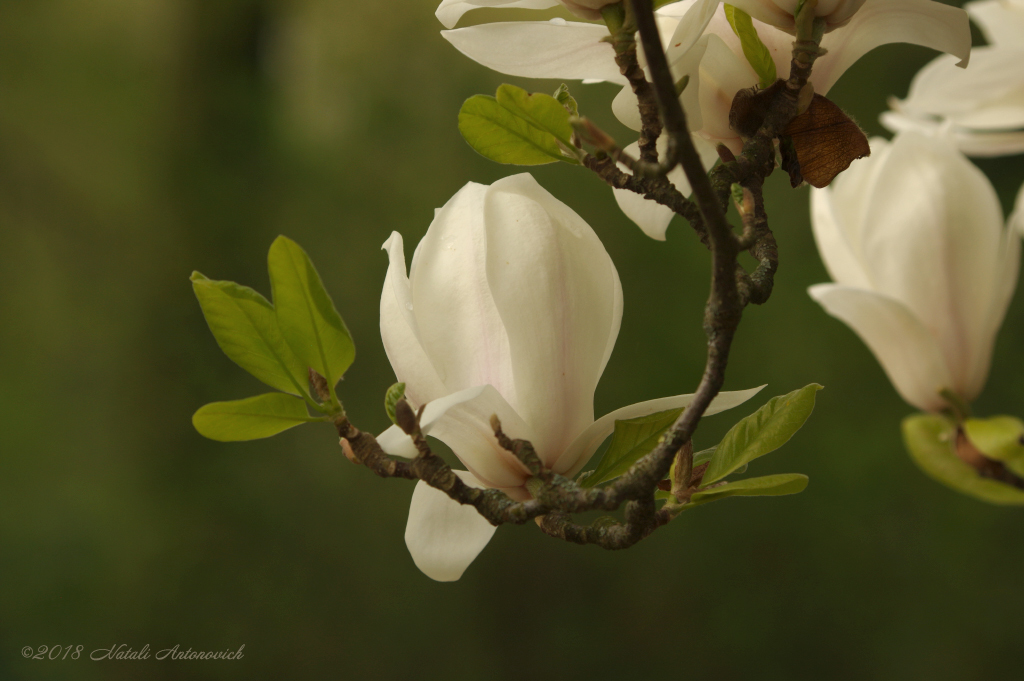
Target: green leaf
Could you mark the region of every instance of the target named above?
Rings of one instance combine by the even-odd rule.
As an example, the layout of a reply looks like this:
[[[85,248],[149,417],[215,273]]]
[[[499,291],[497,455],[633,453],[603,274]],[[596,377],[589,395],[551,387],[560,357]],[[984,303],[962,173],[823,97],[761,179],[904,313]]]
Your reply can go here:
[[[385,409],[391,421],[397,425],[395,406],[398,401],[404,397],[406,384],[402,382],[397,382],[388,389],[385,396]]]
[[[803,491],[808,483],[808,476],[800,474],[777,474],[767,476],[744,479],[727,483],[710,489],[706,488],[693,494],[689,503],[695,505],[734,496],[777,496],[795,494]]]
[[[261,381],[269,386],[294,395],[308,395],[308,376],[306,368],[281,336],[274,308],[262,295],[250,288],[228,281],[213,281],[198,272],[193,272],[191,279],[194,291],[209,326],[218,344],[227,357]]]
[[[981,477],[975,469],[960,459],[953,450],[956,440],[956,426],[945,418],[930,414],[915,414],[903,419],[902,426],[904,442],[912,459],[928,476],[957,491],[990,503],[1002,505],[1024,505],[1024,491],[994,480]]]
[[[334,305],[309,257],[299,245],[286,237],[280,236],[272,244],[268,257],[268,265],[278,323],[282,336],[302,362],[324,376],[332,388],[354,361],[355,349],[350,333]]]
[[[268,393],[240,400],[210,403],[200,408],[193,416],[193,425],[200,434],[210,439],[224,442],[253,440],[272,436],[302,423],[322,420],[309,416],[303,399],[281,393]]]
[[[572,127],[569,121],[569,111],[556,98],[539,93],[531,94],[520,88],[506,84],[499,87],[495,97],[477,95],[466,100],[459,112],[459,130],[471,147],[483,156],[500,163],[523,165],[537,165],[560,161],[578,165],[578,160],[563,153],[562,148],[571,148]]]
[[[632,419],[617,420],[609,446],[595,471],[580,483],[585,487],[592,487],[620,476],[624,473],[638,460],[654,449],[662,435],[682,413],[683,407]]]
[[[812,384],[786,395],[774,397],[756,412],[737,423],[726,435],[719,445],[702,479],[705,484],[713,483],[729,475],[747,463],[782,446],[802,427],[813,410],[816,392],[823,387],[817,384]]]
[[[726,3],[724,7],[726,16],[734,32],[740,39],[743,52],[747,60],[759,78],[761,88],[765,88],[776,82],[777,78],[776,66],[770,52],[759,37],[749,14]]]
[[[1005,462],[1014,461],[1024,459],[1024,422],[1017,418],[1009,416],[997,416],[985,419],[967,419],[963,424],[964,431],[968,439],[981,453],[990,458]]]
[[[578,106],[576,101],[570,94],[568,87],[564,82],[555,92],[553,96],[557,99],[560,104],[568,111],[571,116],[578,116]]]

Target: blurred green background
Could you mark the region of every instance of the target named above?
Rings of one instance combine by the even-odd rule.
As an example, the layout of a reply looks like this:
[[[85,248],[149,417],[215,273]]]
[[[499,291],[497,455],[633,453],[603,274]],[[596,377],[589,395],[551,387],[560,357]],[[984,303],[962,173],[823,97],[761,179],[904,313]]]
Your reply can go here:
[[[435,584],[415,569],[402,540],[412,484],[381,480],[344,460],[330,428],[309,426],[255,443],[219,444],[204,440],[191,428],[190,414],[204,402],[248,396],[262,387],[219,353],[187,282],[192,269],[269,291],[264,256],[276,234],[292,236],[311,253],[358,343],[358,358],[339,391],[357,425],[376,432],[387,425],[381,397],[394,378],[380,343],[377,314],[387,257],[378,250],[392,229],[404,233],[409,255],[439,206],[467,181],[488,183],[515,171],[477,157],[460,139],[455,122],[461,100],[507,81],[549,92],[559,83],[507,79],[464,58],[439,36],[434,0],[375,3],[350,0],[4,0],[0,16],[0,679],[467,679],[582,678],[809,679],[1006,678],[1019,676],[1024,592],[1024,510],[990,507],[925,479],[902,450],[898,423],[909,412],[858,338],[807,298],[806,286],[827,280],[809,232],[807,190],[791,191],[777,172],[767,200],[783,263],[770,304],[749,310],[736,343],[727,388],[767,384],[777,395],[816,380],[826,386],[812,419],[784,450],[755,464],[757,474],[800,471],[812,477],[805,494],[777,499],[735,499],[688,514],[629,551],[613,553],[549,540],[533,526],[503,528],[458,584]],[[622,331],[597,395],[597,414],[635,401],[693,390],[705,361],[700,316],[708,280],[708,256],[682,222],[670,228],[668,244],[650,241],[618,212],[608,188],[579,168],[541,167],[534,176],[593,225],[618,267],[627,300]],[[873,135],[888,94],[904,95],[913,73],[934,55],[921,47],[889,46],[875,51],[847,73],[831,95]],[[994,369],[977,411],[1024,415],[1024,296],[1016,297],[998,341]],[[246,650],[241,662],[22,660],[22,646],[82,644],[86,652],[115,645]],[[1024,179],[1024,156],[982,162],[1007,207]],[[608,111],[613,85],[572,86],[585,113],[628,140]],[[696,443],[708,447],[730,425],[725,415],[707,420]],[[471,22],[539,16],[487,10],[466,17]]]

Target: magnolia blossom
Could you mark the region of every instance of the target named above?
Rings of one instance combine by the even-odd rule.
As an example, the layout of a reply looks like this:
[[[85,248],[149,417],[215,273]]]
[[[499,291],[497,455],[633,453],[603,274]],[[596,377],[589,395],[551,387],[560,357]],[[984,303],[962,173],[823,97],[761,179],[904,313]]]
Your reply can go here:
[[[720,0],[684,0],[657,9],[657,21],[674,79],[691,78],[680,98],[701,155],[712,162],[714,145],[722,143],[738,153],[743,141],[729,126],[729,110],[737,91],[757,85],[759,81],[726,17]],[[616,83],[624,86],[612,105],[616,117],[633,130],[641,129],[636,98],[615,65],[613,47],[602,40],[609,34],[604,26],[579,22],[553,21],[499,22],[446,31],[441,34],[466,56],[499,72],[515,76]],[[932,0],[822,0],[817,11],[834,27],[821,41],[828,52],[816,61],[810,80],[818,94],[826,94],[843,73],[864,54],[878,46],[896,42],[908,42],[951,53],[965,65],[970,54],[971,36],[966,12]],[[751,12],[759,35],[773,57],[778,77],[789,77],[793,35],[757,18],[769,18],[765,8],[791,12],[797,0],[739,0],[733,4]],[[664,238],[666,209],[642,206],[643,199],[618,197],[626,213],[654,238]],[[442,4],[437,14],[447,26],[453,26],[461,12],[476,6],[494,6],[494,0],[465,0],[457,4]],[[688,185],[676,184],[684,194],[689,193]]]
[[[812,221],[817,245],[834,283],[811,286],[809,293],[826,311],[852,328],[871,349],[902,398],[925,411],[938,411],[947,406],[939,392],[949,390],[968,403],[981,392],[989,371],[994,340],[1016,286],[1020,255],[1020,232],[1011,225],[1020,225],[1024,193],[1018,199],[1018,211],[1005,229],[999,201],[991,183],[948,140],[909,132],[899,134],[893,142],[872,139],[872,154],[839,177],[829,188],[812,191]]]
[[[926,66],[915,76],[906,99],[889,101],[893,110],[882,115],[882,124],[894,131],[912,129],[951,136],[964,153],[974,156],[997,156],[1024,152],[1024,9],[1024,0],[986,0],[967,4],[965,8],[982,29],[989,46],[974,48],[971,67],[965,71],[955,69],[952,58],[940,56]]]
[[[517,500],[530,498],[525,486],[529,473],[517,459],[498,445],[489,420],[496,414],[509,437],[531,440],[543,464],[561,475],[575,476],[613,429],[615,420],[632,418],[689,404],[692,395],[663,398],[623,407],[595,421],[593,407],[594,390],[613,349],[622,316],[622,291],[614,265],[594,231],[580,217],[538,185],[530,174],[519,174],[487,186],[469,183],[441,208],[416,251],[407,277],[402,237],[395,231],[384,245],[391,261],[381,297],[381,331],[387,355],[413,407],[425,404],[421,429],[446,443],[468,470],[458,473],[469,485],[502,489]],[[439,581],[457,580],[496,530],[474,508],[461,505],[420,481],[412,499],[405,540],[419,569]],[[389,454],[411,457],[417,454],[410,438],[394,425],[377,439]],[[714,413],[741,403],[757,391],[720,394],[707,413]]]

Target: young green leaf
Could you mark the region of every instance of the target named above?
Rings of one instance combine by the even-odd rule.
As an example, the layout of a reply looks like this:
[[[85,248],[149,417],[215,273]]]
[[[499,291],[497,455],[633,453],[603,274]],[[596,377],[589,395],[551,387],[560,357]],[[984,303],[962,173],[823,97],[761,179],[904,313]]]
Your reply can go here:
[[[553,95],[561,105],[568,111],[571,116],[578,116],[578,106],[576,101],[572,96],[567,85],[563,82]]]
[[[404,397],[406,384],[402,382],[397,382],[390,387],[386,393],[385,398],[385,409],[391,421],[397,425],[395,406],[398,401]]]
[[[281,393],[268,393],[241,400],[210,403],[200,408],[193,416],[193,425],[200,434],[210,439],[224,442],[253,440],[272,436],[303,423],[320,420],[309,416],[303,399]]]
[[[1009,416],[998,416],[985,419],[968,419],[962,424],[965,434],[972,444],[985,456],[1008,464],[1013,463],[1024,462],[1024,422],[1017,418]]]
[[[499,163],[522,165],[537,165],[560,161],[578,165],[578,160],[563,153],[561,149],[571,146],[572,127],[569,121],[569,112],[556,98],[539,93],[531,94],[520,88],[506,84],[499,87],[495,97],[477,95],[465,101],[459,113],[459,129],[465,140],[480,154]]]
[[[308,381],[306,368],[281,336],[273,306],[261,295],[252,289],[227,281],[213,281],[198,272],[193,272],[191,279],[194,291],[211,331],[222,350],[232,361],[269,386],[288,393],[301,396],[308,394]]]
[[[823,387],[817,384],[812,384],[786,395],[774,397],[756,412],[740,421],[728,432],[719,445],[703,477],[703,483],[709,484],[724,478],[751,461],[781,447],[802,427],[813,410],[816,392]]]
[[[800,474],[778,474],[767,476],[743,479],[694,493],[691,497],[690,503],[695,505],[734,496],[774,496],[794,494],[801,492],[805,489],[808,483],[808,476]]]
[[[975,469],[960,459],[954,451],[957,433],[955,425],[941,416],[929,414],[915,414],[903,419],[902,426],[904,443],[912,459],[928,476],[957,491],[990,503],[1002,505],[1024,505],[1024,491],[998,481],[981,477]]]
[[[735,34],[739,37],[744,55],[759,78],[760,88],[766,88],[776,82],[777,78],[776,66],[770,52],[758,35],[749,14],[729,4],[725,4],[724,8],[726,16]]]
[[[663,433],[670,427],[682,412],[682,407],[632,419],[617,420],[610,443],[596,470],[581,482],[583,487],[592,487],[620,476],[624,473],[639,459],[654,449]]]
[[[332,388],[354,361],[355,349],[350,333],[334,305],[309,257],[299,245],[286,237],[280,236],[272,244],[268,257],[268,264],[278,325],[284,339],[303,363],[325,377]]]

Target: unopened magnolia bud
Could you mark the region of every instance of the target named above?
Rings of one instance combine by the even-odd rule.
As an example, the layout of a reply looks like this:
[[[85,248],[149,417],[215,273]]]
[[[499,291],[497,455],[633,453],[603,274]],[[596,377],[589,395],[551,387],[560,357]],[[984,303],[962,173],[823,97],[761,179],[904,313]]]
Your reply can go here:
[[[395,422],[405,433],[411,435],[415,433],[418,428],[418,421],[416,413],[404,398],[397,401],[395,405]]]

